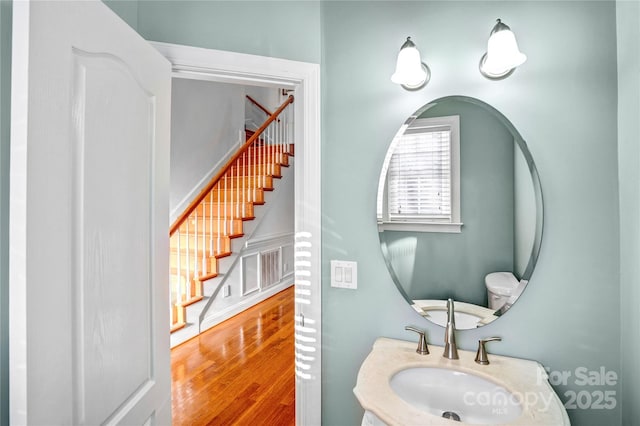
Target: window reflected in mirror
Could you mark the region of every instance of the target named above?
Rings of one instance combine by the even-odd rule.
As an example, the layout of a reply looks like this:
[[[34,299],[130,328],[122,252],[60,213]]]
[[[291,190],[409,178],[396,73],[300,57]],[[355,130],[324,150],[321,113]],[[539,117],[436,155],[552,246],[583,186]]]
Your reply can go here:
[[[460,232],[460,194],[459,115],[442,117],[420,118],[415,120],[393,140],[384,163],[379,188],[377,216],[379,230],[412,230],[418,232]]]

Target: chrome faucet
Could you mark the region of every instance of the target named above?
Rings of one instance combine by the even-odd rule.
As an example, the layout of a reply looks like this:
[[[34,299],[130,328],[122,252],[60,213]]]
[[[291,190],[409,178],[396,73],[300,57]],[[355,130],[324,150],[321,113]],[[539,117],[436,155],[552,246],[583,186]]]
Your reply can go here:
[[[445,330],[445,335],[444,339],[445,345],[443,356],[448,359],[459,359],[455,337],[455,327],[454,308],[454,304],[453,299],[449,298],[447,302],[447,322]]]

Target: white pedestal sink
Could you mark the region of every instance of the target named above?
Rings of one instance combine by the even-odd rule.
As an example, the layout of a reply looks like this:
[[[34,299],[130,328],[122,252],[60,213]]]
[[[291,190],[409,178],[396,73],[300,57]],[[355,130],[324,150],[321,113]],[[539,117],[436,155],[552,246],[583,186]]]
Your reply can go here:
[[[442,357],[443,348],[429,344],[430,355],[422,355],[415,353],[417,343],[380,337],[375,343],[372,350],[363,363],[359,372],[354,393],[366,412],[362,424],[419,426],[436,425],[470,425],[474,424],[544,426],[570,424],[566,410],[548,382],[546,372],[540,364],[534,361],[489,354],[490,365],[480,365],[474,362],[475,352],[458,350],[459,360],[450,360]],[[459,421],[450,420],[458,417]]]

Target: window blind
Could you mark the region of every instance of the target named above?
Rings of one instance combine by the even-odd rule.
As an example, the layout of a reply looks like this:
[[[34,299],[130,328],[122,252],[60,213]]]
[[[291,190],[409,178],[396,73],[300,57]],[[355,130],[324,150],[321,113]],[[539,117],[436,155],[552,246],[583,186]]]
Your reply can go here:
[[[427,219],[451,221],[451,129],[441,126],[436,128],[409,128],[402,136],[390,160],[388,172],[388,213],[391,220]]]

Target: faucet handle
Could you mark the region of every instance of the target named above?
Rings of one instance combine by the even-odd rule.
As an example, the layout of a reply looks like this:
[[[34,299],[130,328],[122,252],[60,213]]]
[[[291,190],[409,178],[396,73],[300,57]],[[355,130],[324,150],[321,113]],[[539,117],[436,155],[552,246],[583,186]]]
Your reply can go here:
[[[429,352],[426,339],[426,331],[417,328],[412,326],[405,326],[405,330],[416,332],[419,336],[418,346],[416,350],[417,353],[424,355],[429,354]]]
[[[488,337],[490,338],[480,339],[478,343],[478,348],[475,359],[475,362],[482,365],[488,365],[489,363],[488,356],[485,347],[485,343],[491,341],[502,341],[501,337]]]

